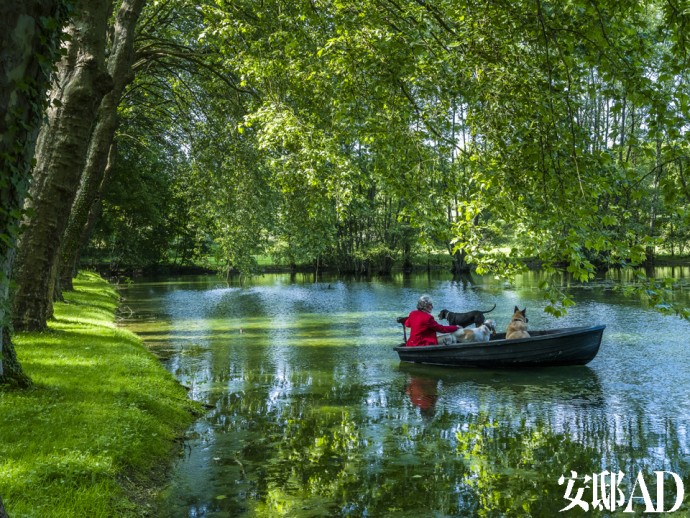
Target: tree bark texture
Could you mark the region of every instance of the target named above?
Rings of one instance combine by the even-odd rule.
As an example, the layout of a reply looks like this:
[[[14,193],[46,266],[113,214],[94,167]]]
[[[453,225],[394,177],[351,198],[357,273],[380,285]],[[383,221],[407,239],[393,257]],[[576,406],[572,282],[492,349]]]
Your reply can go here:
[[[0,7],[0,384],[29,385],[29,380],[22,371],[11,342],[8,326],[10,319],[10,287],[21,216],[31,174],[31,163],[45,105],[45,94],[50,82],[51,67],[57,54],[60,31],[66,11],[63,0],[27,0],[20,2],[1,2]]]
[[[134,56],[133,47],[136,25],[146,0],[124,0],[119,8],[114,27],[114,34],[108,62],[108,71],[113,80],[113,88],[103,98],[99,107],[96,122],[89,146],[85,167],[81,177],[81,183],[72,208],[62,244],[60,266],[60,289],[72,290],[72,279],[76,271],[76,261],[82,242],[82,237],[86,231],[88,218],[104,184],[104,176],[111,146],[119,123],[118,108],[124,89],[134,78],[132,66]]]
[[[16,330],[43,330],[51,316],[55,273],[54,263],[58,260],[61,238],[64,233],[84,165],[96,111],[103,97],[112,88],[112,81],[106,71],[104,59],[107,23],[111,10],[111,0],[77,0],[72,19],[66,30],[70,37],[64,57],[58,65],[57,77],[51,89],[51,97],[56,101],[48,110],[46,123],[42,126],[36,145],[36,163],[27,207],[31,208],[31,216],[24,219],[24,230],[18,245],[16,278],[17,287],[13,302],[13,321]]]
[[[3,351],[3,374],[0,375],[0,384],[4,385],[8,385],[12,387],[26,388],[32,385],[31,379],[24,372],[18,359],[13,345],[11,339],[9,327],[5,326],[1,331],[2,335]]]
[[[0,518],[9,518],[6,512],[1,498],[0,499]]]
[[[97,190],[95,198],[92,202],[87,218],[86,222],[80,229],[81,233],[77,244],[74,248],[75,252],[74,255],[69,257],[63,254],[61,262],[61,279],[60,283],[63,290],[73,290],[73,278],[77,275],[78,266],[82,252],[88,244],[102,211],[102,195],[111,176],[114,165],[117,155],[117,146],[115,140],[111,145],[101,184]]]

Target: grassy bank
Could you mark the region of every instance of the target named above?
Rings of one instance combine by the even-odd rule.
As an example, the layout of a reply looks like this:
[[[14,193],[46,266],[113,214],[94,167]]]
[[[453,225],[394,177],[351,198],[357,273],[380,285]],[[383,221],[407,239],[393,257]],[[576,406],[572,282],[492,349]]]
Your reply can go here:
[[[146,514],[146,502],[155,490],[157,480],[177,448],[175,441],[192,421],[197,406],[187,398],[186,392],[145,348],[138,336],[116,327],[114,318],[119,295],[103,280],[94,274],[82,273],[75,283],[75,292],[65,293],[66,303],[56,303],[54,319],[45,333],[21,333],[14,337],[18,357],[26,373],[33,379],[34,387],[23,391],[0,391],[0,495],[10,517],[65,517],[140,516]]]

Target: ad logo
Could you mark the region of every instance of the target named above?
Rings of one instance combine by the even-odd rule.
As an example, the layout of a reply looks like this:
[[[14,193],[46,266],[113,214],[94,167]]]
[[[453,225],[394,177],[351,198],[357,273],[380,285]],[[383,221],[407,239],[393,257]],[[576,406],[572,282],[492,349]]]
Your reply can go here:
[[[656,479],[656,489],[655,498],[652,498],[642,472],[638,472],[629,495],[627,499],[620,485],[624,478],[624,474],[620,471],[612,473],[607,470],[600,473],[578,477],[577,472],[571,471],[571,477],[560,476],[557,484],[562,485],[567,481],[564,497],[570,503],[558,512],[567,511],[579,506],[583,511],[596,510],[614,511],[621,508],[628,501],[623,510],[624,513],[634,513],[633,505],[637,503],[644,504],[646,513],[669,513],[680,509],[684,496],[684,487],[682,479],[675,473],[666,471],[654,471]],[[674,503],[669,509],[665,509],[664,488],[671,481],[664,475],[669,475],[675,485],[676,498]],[[591,500],[584,499],[591,495]]]

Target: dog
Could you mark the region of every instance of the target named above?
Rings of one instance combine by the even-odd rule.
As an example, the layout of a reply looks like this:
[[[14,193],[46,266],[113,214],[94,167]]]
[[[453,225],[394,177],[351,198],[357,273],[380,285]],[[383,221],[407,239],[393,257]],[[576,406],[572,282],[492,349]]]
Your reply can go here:
[[[492,311],[496,308],[496,304],[489,310],[483,311],[476,310],[468,312],[458,313],[450,311],[446,309],[441,310],[437,317],[440,320],[447,319],[450,325],[456,325],[462,327],[466,327],[473,323],[478,327],[485,323],[485,319],[484,314]]]
[[[496,333],[495,321],[488,319],[480,326],[475,328],[465,329],[461,328],[452,333],[440,335],[438,337],[439,345],[448,345],[460,343],[481,342],[489,342],[491,337]]]
[[[526,308],[520,311],[517,305],[514,308],[514,313],[506,330],[506,339],[512,339],[529,338],[530,336],[527,330],[527,324],[528,320],[526,316]]]

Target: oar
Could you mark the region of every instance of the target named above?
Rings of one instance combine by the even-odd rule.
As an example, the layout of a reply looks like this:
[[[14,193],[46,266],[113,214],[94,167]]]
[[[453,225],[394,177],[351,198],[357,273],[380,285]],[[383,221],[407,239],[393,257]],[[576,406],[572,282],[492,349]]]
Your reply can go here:
[[[402,325],[404,338],[405,344],[407,341],[407,337],[405,325],[405,321],[407,320],[407,317],[398,317],[396,321]]]

